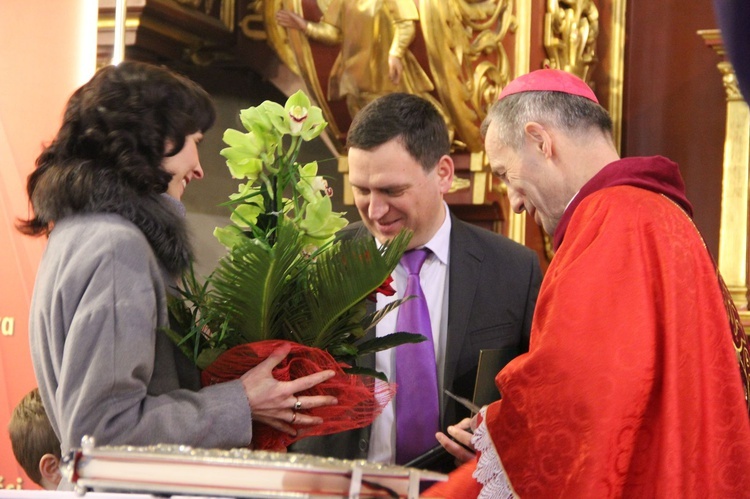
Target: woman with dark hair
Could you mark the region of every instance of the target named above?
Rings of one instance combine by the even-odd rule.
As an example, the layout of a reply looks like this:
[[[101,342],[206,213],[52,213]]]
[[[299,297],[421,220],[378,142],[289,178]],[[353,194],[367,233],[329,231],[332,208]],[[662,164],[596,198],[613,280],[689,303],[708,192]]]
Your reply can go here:
[[[251,418],[294,435],[294,426],[317,424],[321,420],[295,410],[335,404],[334,397],[294,396],[334,375],[328,370],[288,382],[278,382],[270,372],[288,353],[281,348],[238,380],[200,389],[197,370],[161,330],[168,325],[167,296],[176,277],[190,265],[191,255],[180,198],[190,181],[204,177],[196,147],[216,115],[208,95],[197,84],[168,70],[143,63],[128,62],[104,68],[70,97],[58,135],[37,159],[37,167],[27,181],[34,216],[18,227],[28,235],[49,235],[48,244],[38,270],[30,316],[30,340],[33,363],[42,398],[64,453],[79,446],[83,435],[94,436],[98,445],[144,445],[167,443],[223,448],[247,446],[252,439]]]

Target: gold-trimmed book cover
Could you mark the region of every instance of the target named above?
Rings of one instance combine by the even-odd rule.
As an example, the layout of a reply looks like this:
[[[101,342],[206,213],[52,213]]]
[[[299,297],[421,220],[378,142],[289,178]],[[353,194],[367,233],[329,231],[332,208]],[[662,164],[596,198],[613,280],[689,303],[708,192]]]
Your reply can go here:
[[[96,446],[92,438],[84,437],[81,448],[66,458],[61,470],[81,494],[90,490],[116,492],[142,492],[175,495],[179,494],[204,495],[216,497],[267,498],[379,498],[384,497],[419,498],[420,482],[446,481],[447,475],[420,469],[373,463],[362,460],[345,460],[292,453],[257,451],[245,449],[224,450],[195,448],[187,446],[162,444],[144,447],[130,446]]]

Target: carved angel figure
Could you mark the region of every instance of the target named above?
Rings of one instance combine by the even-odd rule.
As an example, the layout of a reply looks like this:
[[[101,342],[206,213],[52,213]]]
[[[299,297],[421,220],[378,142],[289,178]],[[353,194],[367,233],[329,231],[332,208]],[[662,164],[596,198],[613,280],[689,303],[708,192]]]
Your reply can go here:
[[[434,89],[432,82],[408,48],[415,37],[415,22],[420,18],[414,0],[331,0],[318,3],[324,15],[320,22],[311,22],[288,10],[280,10],[277,14],[277,23],[287,28],[300,30],[311,39],[329,44],[341,44],[341,50],[331,72],[328,91],[329,100],[346,99],[349,112],[352,117],[367,103],[382,95],[393,92],[405,92],[422,96],[434,102],[434,98],[427,93]]]

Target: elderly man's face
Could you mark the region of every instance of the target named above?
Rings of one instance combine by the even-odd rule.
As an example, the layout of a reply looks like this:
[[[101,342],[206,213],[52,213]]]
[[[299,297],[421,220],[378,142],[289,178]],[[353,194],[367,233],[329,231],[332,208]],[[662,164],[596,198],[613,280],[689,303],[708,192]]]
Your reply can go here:
[[[511,207],[517,214],[525,210],[548,234],[552,235],[564,211],[568,201],[563,188],[564,183],[559,170],[546,158],[538,142],[526,140],[519,151],[515,151],[500,140],[495,122],[491,122],[487,131],[485,142],[485,148],[493,174],[506,184]]]

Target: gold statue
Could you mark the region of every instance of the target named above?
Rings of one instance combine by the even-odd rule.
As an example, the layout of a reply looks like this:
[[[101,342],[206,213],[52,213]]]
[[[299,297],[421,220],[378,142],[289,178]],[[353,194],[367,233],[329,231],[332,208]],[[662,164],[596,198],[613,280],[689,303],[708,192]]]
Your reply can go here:
[[[320,22],[311,22],[288,10],[280,10],[276,16],[278,24],[287,28],[300,30],[310,39],[333,45],[340,44],[341,50],[331,72],[328,91],[328,100],[346,99],[348,109],[351,116],[369,102],[382,95],[393,92],[405,92],[422,96],[442,110],[442,106],[428,93],[434,89],[432,82],[408,48],[415,37],[415,23],[420,17],[413,0],[331,0],[319,3],[324,15]]]

